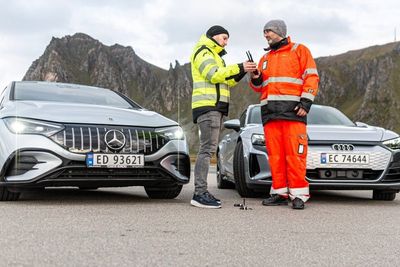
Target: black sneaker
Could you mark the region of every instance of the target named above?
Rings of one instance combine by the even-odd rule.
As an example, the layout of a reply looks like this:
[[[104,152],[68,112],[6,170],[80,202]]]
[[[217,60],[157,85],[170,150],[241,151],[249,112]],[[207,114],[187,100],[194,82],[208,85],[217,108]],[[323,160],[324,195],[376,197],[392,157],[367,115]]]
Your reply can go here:
[[[267,198],[262,201],[262,205],[269,206],[275,206],[284,205],[288,205],[288,199],[281,196],[277,194],[273,194],[268,198]]]
[[[299,198],[295,198],[292,202],[292,208],[295,209],[304,209],[305,205],[304,206],[304,201],[303,201]]]
[[[207,191],[204,193],[207,194],[209,198],[215,201],[219,204],[221,204],[221,200],[216,198],[217,197],[215,197],[210,193]]]
[[[190,203],[191,205],[202,208],[210,208],[214,209],[221,208],[221,204],[214,200],[210,198],[208,194],[204,193],[200,195],[198,195],[194,194],[192,199]]]

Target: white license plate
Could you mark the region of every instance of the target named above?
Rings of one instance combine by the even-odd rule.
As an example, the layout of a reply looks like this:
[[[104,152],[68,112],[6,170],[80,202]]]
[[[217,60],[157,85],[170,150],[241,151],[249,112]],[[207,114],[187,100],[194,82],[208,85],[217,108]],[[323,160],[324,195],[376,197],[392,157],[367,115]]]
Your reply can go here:
[[[369,164],[369,154],[353,153],[321,153],[321,155],[320,160],[321,164]]]
[[[95,167],[118,168],[125,168],[144,167],[144,154],[110,154],[92,153],[88,153],[86,159],[86,165],[89,167]]]

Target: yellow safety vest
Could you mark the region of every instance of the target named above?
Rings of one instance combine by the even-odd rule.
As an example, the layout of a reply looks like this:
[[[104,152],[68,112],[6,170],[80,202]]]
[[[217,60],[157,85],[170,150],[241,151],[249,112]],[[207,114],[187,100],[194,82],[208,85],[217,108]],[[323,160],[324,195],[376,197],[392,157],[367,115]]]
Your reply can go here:
[[[224,48],[220,46],[214,41],[204,35],[203,34],[194,49],[191,58],[191,69],[193,81],[192,108],[195,114],[195,109],[200,109],[204,111],[211,110],[218,110],[219,102],[223,106],[228,106],[230,95],[230,88],[238,83],[232,77],[240,73],[240,68],[238,64],[226,66],[224,61],[221,56],[225,53]]]

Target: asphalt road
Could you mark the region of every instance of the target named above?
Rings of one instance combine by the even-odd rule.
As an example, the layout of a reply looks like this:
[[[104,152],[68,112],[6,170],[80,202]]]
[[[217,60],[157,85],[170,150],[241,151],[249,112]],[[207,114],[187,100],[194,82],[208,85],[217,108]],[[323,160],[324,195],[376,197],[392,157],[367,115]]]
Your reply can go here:
[[[55,189],[23,194],[19,202],[0,202],[0,266],[288,266],[395,266],[400,264],[400,195],[394,202],[372,201],[370,191],[327,191],[313,194],[305,210],[300,211],[285,207],[265,207],[260,204],[261,199],[246,199],[246,204],[253,210],[241,210],[233,205],[243,201],[234,190],[217,190],[214,172],[209,179],[210,191],[223,200],[223,209],[215,210],[200,209],[190,206],[194,182],[185,186],[180,196],[173,200],[149,200],[142,188],[136,187],[82,191],[74,189]]]

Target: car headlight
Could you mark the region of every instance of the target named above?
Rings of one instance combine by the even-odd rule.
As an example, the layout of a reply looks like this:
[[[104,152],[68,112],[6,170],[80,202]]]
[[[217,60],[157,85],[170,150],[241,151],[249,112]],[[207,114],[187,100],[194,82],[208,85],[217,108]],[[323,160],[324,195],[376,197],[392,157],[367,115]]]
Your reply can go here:
[[[156,132],[161,134],[163,135],[170,140],[181,140],[185,139],[185,136],[183,131],[181,127],[179,126],[174,126],[172,127],[160,128],[155,130]]]
[[[393,150],[399,150],[400,148],[400,137],[399,137],[392,139],[384,141],[383,143],[382,141],[383,145],[384,145],[389,148]]]
[[[263,134],[253,134],[251,138],[251,141],[253,145],[263,145],[264,147],[265,143],[265,139]]]
[[[50,136],[58,132],[64,128],[64,126],[60,124],[46,122],[30,119],[21,118],[13,117],[9,117],[3,119],[7,127],[12,133],[17,134],[38,134],[48,136]]]

